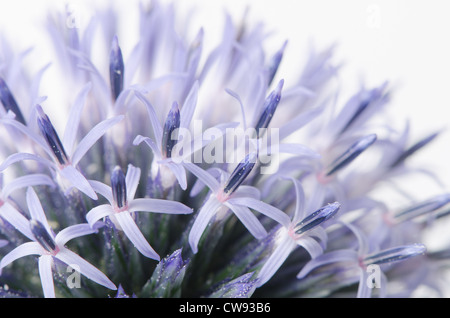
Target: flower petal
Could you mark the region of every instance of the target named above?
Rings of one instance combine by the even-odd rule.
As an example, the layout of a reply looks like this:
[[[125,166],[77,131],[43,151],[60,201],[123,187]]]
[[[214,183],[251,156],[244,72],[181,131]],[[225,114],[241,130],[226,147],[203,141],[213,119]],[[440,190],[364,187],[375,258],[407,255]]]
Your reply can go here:
[[[180,186],[183,190],[186,190],[187,186],[187,183],[186,172],[183,166],[179,164],[172,162],[168,161],[170,162],[165,163],[173,173],[175,176]]]
[[[79,143],[74,151],[72,158],[72,162],[73,166],[76,166],[89,149],[105,134],[107,130],[122,120],[123,120],[124,116],[120,115],[115,117],[105,120],[99,123],[90,130],[87,134]]]
[[[101,182],[94,180],[90,180],[88,181],[94,191],[100,194],[108,200],[111,205],[113,205],[114,202],[113,201],[112,188],[109,186]]]
[[[53,232],[48,223],[48,221],[45,214],[39,199],[35,191],[30,187],[28,187],[26,194],[26,199],[31,219],[34,219],[42,223],[46,229],[48,233],[53,233]]]
[[[60,231],[55,237],[55,242],[59,245],[64,245],[70,240],[74,238],[79,237],[86,235],[92,234],[96,232],[96,230],[92,228],[89,224],[85,223],[86,224],[78,224],[70,226]]]
[[[112,215],[114,212],[112,206],[107,204],[103,204],[95,207],[89,211],[86,215],[86,219],[91,227],[92,228],[93,228],[95,223],[100,219],[107,216]]]
[[[129,164],[127,169],[125,181],[127,190],[127,196],[128,200],[130,200],[135,197],[135,195],[139,182],[141,174],[141,169],[130,164]]]
[[[7,168],[12,164],[26,160],[33,160],[42,164],[48,167],[54,167],[54,163],[49,160],[39,156],[33,154],[27,153],[16,153],[7,157],[0,166],[0,172],[5,170]]]
[[[4,256],[0,262],[0,275],[2,270],[2,269],[17,259],[18,259],[25,256],[32,255],[42,255],[44,251],[40,244],[36,242],[28,242],[21,245],[20,245]]]
[[[107,276],[98,269],[75,253],[65,248],[61,248],[61,250],[57,253],[55,257],[73,268],[79,269],[81,274],[95,282],[112,290],[116,290],[117,289],[113,282],[109,280]],[[77,266],[71,266],[75,264]]]
[[[183,166],[191,172],[207,186],[214,192],[216,193],[220,186],[218,182],[213,176],[196,165],[192,163],[188,162],[183,162]]]
[[[116,213],[115,216],[117,221],[126,235],[138,250],[145,256],[158,261],[161,260],[159,256],[153,249],[147,241],[141,232],[131,216],[129,212],[125,211],[124,212]]]
[[[1,191],[3,198],[7,198],[13,191],[30,186],[39,185],[46,185],[54,187],[55,185],[52,179],[46,175],[42,174],[31,174],[29,175],[21,176],[9,182],[5,185]]]
[[[95,200],[99,199],[98,198],[98,197],[93,189],[90,184],[80,171],[79,171],[72,165],[68,165],[59,170],[60,174],[71,183],[72,187],[73,186],[91,198]]]
[[[167,200],[159,199],[141,198],[139,199],[135,199],[129,202],[128,209],[131,212],[150,212],[172,214],[187,214],[192,213],[192,209],[181,203],[176,201]]]
[[[198,244],[203,233],[210,221],[213,217],[221,205],[221,204],[212,194],[202,207],[197,215],[189,234],[189,243],[194,254],[198,252]]]
[[[264,264],[258,274],[258,278],[257,287],[264,285],[277,271],[279,269],[290,254],[296,247],[295,242],[286,234],[281,241],[276,243],[276,247],[270,256]]]
[[[296,241],[298,245],[303,247],[310,255],[312,259],[314,259],[323,254],[323,249],[321,245],[313,238],[308,236],[303,236],[305,237],[302,237]]]
[[[9,203],[5,202],[0,208],[0,216],[13,226],[19,231],[26,236],[31,240],[35,240],[34,236],[31,231],[30,226],[29,220],[18,211]]]
[[[154,140],[148,137],[140,136],[142,135],[137,135],[134,140],[133,143],[133,145],[138,145],[143,142],[144,142],[149,146],[153,153],[157,160],[158,159],[162,158],[161,148],[156,144]]]
[[[288,215],[282,211],[262,201],[254,199],[249,197],[243,198],[232,198],[227,201],[230,203],[247,207],[255,210],[265,215],[286,227],[288,227],[291,221]]]
[[[197,102],[199,83],[198,85],[198,81],[196,81],[192,86],[191,90],[186,98],[184,103],[180,111],[180,127],[183,128],[189,128],[192,118],[194,114]]]
[[[233,211],[236,216],[257,240],[264,238],[267,234],[267,232],[258,219],[250,210],[250,209],[244,206],[234,205],[230,202],[225,202],[224,204]]]
[[[46,298],[55,298],[55,292],[53,278],[52,270],[53,258],[51,255],[43,255],[39,258],[38,265],[39,269],[39,273],[43,290],[44,296]]]
[[[152,127],[158,148],[159,149],[161,149],[161,145],[162,139],[163,128],[158,118],[155,110],[151,103],[147,100],[143,94],[138,91],[135,91],[136,96],[146,107]]]
[[[92,87],[92,83],[88,82],[82,89],[78,95],[73,105],[70,110],[67,123],[65,128],[62,142],[67,153],[71,158],[73,148],[78,131],[81,115],[82,110],[85,104],[86,97]]]
[[[301,270],[297,275],[299,279],[303,278],[312,271],[317,268],[326,265],[339,262],[348,262],[352,263],[356,266],[358,266],[358,254],[353,250],[346,249],[344,250],[338,250],[323,254],[311,260],[307,263],[304,266]]]

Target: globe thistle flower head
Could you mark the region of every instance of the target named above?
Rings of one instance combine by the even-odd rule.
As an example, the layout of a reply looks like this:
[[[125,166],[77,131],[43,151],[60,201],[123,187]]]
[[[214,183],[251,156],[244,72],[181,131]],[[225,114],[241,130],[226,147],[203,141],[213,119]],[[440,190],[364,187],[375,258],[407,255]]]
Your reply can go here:
[[[450,197],[436,176],[419,161],[431,143],[444,133],[439,129],[413,140],[410,122],[400,127],[388,117],[395,93],[389,79],[375,85],[362,84],[351,92],[340,72],[344,66],[335,60],[336,45],[306,51],[306,64],[298,68],[288,58],[294,38],[276,40],[276,46],[266,46],[269,34],[264,23],[251,23],[245,17],[236,25],[233,15],[225,14],[221,34],[205,26],[192,30],[194,20],[183,17],[176,4],[154,1],[135,6],[137,29],[130,28],[124,12],[112,8],[96,9],[89,23],[78,25],[68,11],[53,14],[44,26],[52,45],[48,63],[29,74],[24,58],[34,57],[32,49],[19,52],[5,44],[0,81],[0,134],[8,134],[0,148],[0,296],[41,297],[109,297],[113,298],[172,297],[343,297],[391,297],[416,294],[423,286],[438,286],[442,279],[440,270],[449,264],[448,246],[430,247],[428,234],[441,234],[435,228],[447,219]],[[438,187],[436,194],[412,193],[410,177],[418,175],[432,177]]]

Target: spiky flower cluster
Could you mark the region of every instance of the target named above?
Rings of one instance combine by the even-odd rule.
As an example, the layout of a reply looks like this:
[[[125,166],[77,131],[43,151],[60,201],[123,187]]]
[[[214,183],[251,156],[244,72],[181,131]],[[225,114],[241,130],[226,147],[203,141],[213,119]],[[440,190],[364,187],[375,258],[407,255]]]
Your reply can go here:
[[[261,25],[236,27],[228,15],[220,44],[209,52],[204,49],[204,29],[192,39],[177,28],[174,6],[154,2],[139,9],[139,40],[128,54],[123,54],[118,22],[111,11],[101,11],[85,29],[70,26],[64,13],[52,15],[47,27],[58,59],[54,65],[65,75],[53,88],[69,100],[69,106],[52,104],[40,95],[40,81],[48,66],[31,75],[23,69],[23,59],[30,51],[15,56],[4,41],[0,85],[2,144],[0,211],[0,295],[10,297],[277,297],[374,296],[409,297],[425,285],[439,292],[440,269],[448,262],[448,251],[428,251],[423,243],[423,232],[447,213],[450,194],[440,193],[424,201],[409,201],[401,210],[378,190],[418,172],[431,176],[430,172],[411,166],[408,159],[439,135],[435,133],[421,140],[409,140],[409,126],[402,131],[384,122],[392,91],[388,83],[356,91],[346,102],[336,98],[339,91],[332,84],[340,69],[333,61],[333,49],[312,53],[305,67],[294,80],[286,80],[278,70],[288,46],[286,41],[276,50],[266,53],[263,46],[266,33]],[[96,62],[101,42],[107,43],[107,54],[100,56],[105,65]]]

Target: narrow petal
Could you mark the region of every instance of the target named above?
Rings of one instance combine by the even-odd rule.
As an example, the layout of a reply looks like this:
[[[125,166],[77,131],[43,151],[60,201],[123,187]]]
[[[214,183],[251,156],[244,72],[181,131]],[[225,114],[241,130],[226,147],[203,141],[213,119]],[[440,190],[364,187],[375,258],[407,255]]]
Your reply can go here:
[[[19,231],[31,240],[34,240],[34,236],[31,232],[30,227],[29,220],[19,212],[9,203],[5,202],[1,208],[0,206],[0,216],[13,226]]]
[[[187,214],[192,213],[192,209],[181,203],[180,202],[160,199],[142,198],[138,198],[140,199],[135,199],[129,202],[128,209],[131,212],[152,212],[156,213],[177,214]]]
[[[113,201],[112,191],[111,187],[101,182],[94,180],[90,180],[88,181],[94,191],[100,194],[107,199],[110,204],[113,205],[114,202]]]
[[[3,171],[11,165],[17,162],[20,162],[26,160],[33,160],[42,164],[48,167],[54,167],[54,163],[49,160],[33,154],[29,153],[16,153],[7,157],[0,166],[0,172]]]
[[[133,142],[133,145],[138,145],[143,142],[144,142],[149,146],[156,158],[162,158],[162,155],[161,150],[154,140],[149,137],[146,137],[139,135],[137,136],[136,136]]]
[[[270,256],[264,264],[258,274],[258,278],[257,287],[264,285],[278,270],[282,265],[290,254],[296,247],[295,242],[286,235],[279,243],[278,241],[276,247]]]
[[[189,234],[189,243],[194,254],[198,252],[198,244],[203,233],[210,221],[213,217],[221,205],[221,204],[212,194],[202,207],[197,215]]]
[[[52,179],[46,175],[42,174],[31,174],[29,175],[21,176],[9,182],[5,185],[1,191],[3,198],[7,198],[10,194],[16,190],[30,186],[41,185],[46,185],[54,187],[55,185]]]
[[[243,224],[254,237],[259,240],[267,236],[267,232],[261,223],[258,219],[250,210],[250,209],[244,206],[234,205],[230,202],[226,202],[225,205],[233,211],[236,216]]]
[[[87,152],[106,132],[108,130],[113,126],[122,120],[123,120],[124,116],[120,115],[109,119],[107,119],[99,123],[89,131],[85,137],[80,141],[75,150],[72,157],[72,163],[75,167]]]
[[[318,256],[323,254],[323,249],[319,243],[311,237],[307,236],[306,236],[297,240],[297,244],[305,249],[311,257],[313,259],[317,258]]]
[[[86,235],[92,234],[96,232],[96,230],[91,228],[90,224],[84,223],[86,224],[79,224],[70,226],[60,231],[55,237],[55,242],[59,245],[65,245],[69,240]]]
[[[307,263],[305,265],[302,269],[297,275],[299,279],[303,278],[315,269],[322,266],[340,262],[346,262],[353,263],[355,267],[358,266],[358,254],[354,250],[338,250],[323,254],[311,260]]]
[[[138,250],[145,256],[158,261],[161,260],[159,256],[153,249],[147,241],[132,218],[129,212],[126,211],[115,214],[117,220],[126,235]]]
[[[187,181],[185,168],[181,165],[173,162],[167,162],[166,164],[173,173],[175,176],[180,186],[183,190],[186,190],[187,186]]]
[[[82,110],[85,104],[87,95],[92,87],[92,85],[90,82],[85,85],[77,96],[73,105],[70,110],[67,123],[66,124],[62,141],[65,148],[70,157],[71,157],[78,131]]]
[[[247,207],[255,210],[263,214],[279,223],[284,226],[288,227],[291,221],[288,215],[282,211],[262,201],[246,197],[248,198],[233,198],[228,200],[230,203]]]
[[[159,149],[161,149],[162,136],[163,128],[158,118],[155,110],[151,103],[147,100],[143,94],[138,91],[135,91],[136,96],[146,107],[152,127],[158,148]]]
[[[368,287],[367,281],[369,274],[369,273],[364,270],[360,270],[360,277],[357,294],[357,298],[370,298],[372,293],[372,289]]]
[[[127,196],[130,201],[134,198],[139,182],[141,174],[141,169],[130,164],[129,163],[126,174],[126,179],[125,181],[127,189]]]
[[[64,169],[59,170],[59,172],[63,177],[69,181],[70,181],[71,185],[73,186],[91,198],[97,201],[98,197],[88,181],[74,166],[70,165],[69,165],[62,168]]]
[[[112,290],[116,290],[117,289],[113,282],[110,281],[107,276],[98,269],[75,253],[65,248],[61,248],[60,252],[56,254],[55,258],[57,258],[69,266],[73,265],[77,265],[71,267],[79,269],[81,274],[95,282]]]
[[[86,219],[91,227],[92,228],[97,221],[102,218],[113,214],[114,212],[112,206],[107,204],[103,204],[95,207],[89,211],[86,215]]]
[[[39,273],[43,290],[44,296],[46,298],[55,298],[55,292],[53,278],[52,270],[53,258],[51,255],[44,255],[40,257],[39,258],[38,265],[39,269]]]
[[[192,118],[194,114],[197,102],[199,84],[197,80],[192,86],[191,90],[186,98],[184,103],[180,111],[180,127],[185,128],[189,128]]]
[[[183,166],[191,172],[207,186],[214,192],[217,192],[220,186],[218,182],[213,176],[196,165],[192,163],[188,162],[183,162]]]
[[[30,255],[42,255],[44,251],[40,244],[36,242],[27,242],[17,247],[3,257],[0,262],[0,273],[3,268],[19,258]]]
[[[44,226],[48,233],[53,233],[53,232],[48,223],[46,216],[39,199],[35,191],[30,187],[28,187],[26,194],[26,198],[27,204],[30,214],[31,219],[34,219],[42,223],[43,227]]]
[[[252,186],[242,185],[241,185],[238,190],[234,193],[233,198],[244,197],[249,197],[258,200],[260,200],[261,194],[258,188]]]
[[[243,129],[246,130],[247,128],[247,122],[244,108],[243,103],[238,93],[235,92],[230,89],[225,89],[226,92],[230,95],[237,100],[240,106],[241,113],[242,117],[242,121]]]

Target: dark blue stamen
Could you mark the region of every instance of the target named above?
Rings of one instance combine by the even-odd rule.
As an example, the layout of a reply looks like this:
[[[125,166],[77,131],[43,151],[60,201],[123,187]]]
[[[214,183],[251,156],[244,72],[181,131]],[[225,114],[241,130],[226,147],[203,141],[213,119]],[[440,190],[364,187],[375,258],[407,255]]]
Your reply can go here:
[[[243,183],[246,178],[250,173],[255,165],[257,156],[253,153],[249,154],[239,163],[230,176],[225,186],[223,191],[227,194],[231,194]]]
[[[373,105],[377,102],[389,98],[389,94],[387,93],[383,93],[383,91],[377,88],[376,88],[369,91],[367,96],[360,101],[360,103],[357,108],[353,115],[342,129],[340,133],[342,134],[344,132],[369,108],[369,106]]]
[[[395,218],[403,221],[408,220],[421,215],[435,211],[446,205],[450,202],[450,194],[443,194],[434,197],[423,202],[414,205],[396,214]]]
[[[295,233],[297,234],[301,234],[309,230],[310,230],[326,221],[332,217],[337,213],[340,208],[340,204],[338,202],[334,202],[323,207],[309,215],[301,221],[295,225],[296,230]]]
[[[12,111],[15,115],[15,119],[25,125],[26,125],[26,123],[23,114],[22,114],[14,97],[8,87],[3,78],[0,78],[0,100],[4,107],[6,111]]]
[[[126,179],[124,174],[122,170],[119,166],[116,166],[113,170],[111,174],[111,183],[113,199],[119,209],[127,205],[127,198]]]
[[[437,132],[426,137],[415,144],[401,153],[397,159],[391,164],[391,168],[394,168],[399,165],[416,152],[425,146],[437,137],[439,133]]]
[[[112,45],[110,53],[110,63],[109,67],[110,73],[110,82],[112,95],[114,100],[116,100],[123,89],[124,75],[124,66],[122,54],[121,50],[119,46],[117,37],[116,35],[113,39]]]
[[[166,158],[170,158],[173,148],[176,144],[178,140],[178,130],[180,126],[180,113],[178,103],[174,102],[168,115],[164,126],[162,140],[162,150],[163,154]]]
[[[280,101],[281,97],[281,91],[285,80],[281,80],[278,85],[276,89],[269,94],[265,101],[263,108],[263,112],[260,117],[255,127],[258,137],[260,137],[260,129],[267,128],[270,123],[278,105]]]
[[[328,176],[332,174],[346,166],[350,163],[364,151],[375,142],[377,137],[375,134],[371,134],[360,139],[353,144],[340,156],[331,163],[328,171],[326,175]]]
[[[56,244],[54,240],[48,232],[45,227],[42,223],[34,219],[30,220],[30,225],[31,231],[33,234],[36,240],[43,248],[49,252],[54,252],[56,248]]]
[[[413,244],[411,245],[401,246],[388,249],[370,255],[365,257],[363,261],[365,265],[376,264],[383,264],[401,261],[409,258],[423,254],[426,252],[426,247],[422,244]]]
[[[47,115],[43,111],[41,106],[37,105],[38,115],[37,120],[39,128],[47,143],[50,147],[59,163],[59,164],[64,165],[68,163],[69,161],[63,146],[50,120]]]

